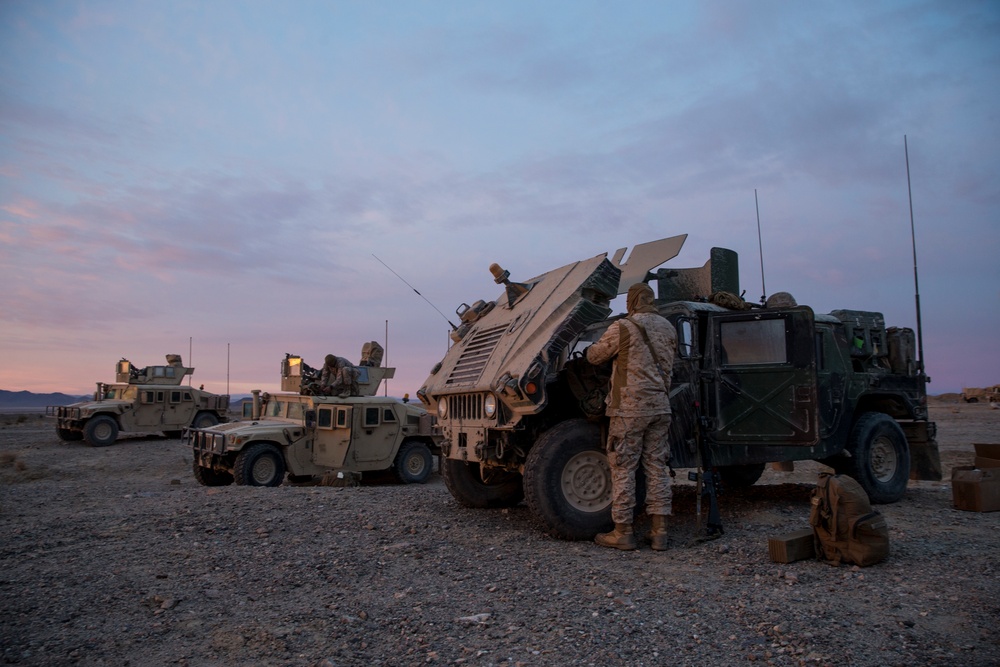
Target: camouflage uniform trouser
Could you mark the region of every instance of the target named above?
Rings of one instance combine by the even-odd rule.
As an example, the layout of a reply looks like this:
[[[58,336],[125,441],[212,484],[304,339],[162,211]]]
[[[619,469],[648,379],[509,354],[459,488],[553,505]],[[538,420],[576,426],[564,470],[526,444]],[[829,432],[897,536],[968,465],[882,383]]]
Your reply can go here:
[[[641,462],[646,476],[646,514],[670,515],[672,507],[672,490],[668,467],[669,453],[668,433],[671,421],[670,413],[650,416],[628,417],[611,417],[608,438],[608,457],[612,478],[612,518],[615,523],[632,523],[636,501],[635,474]]]
[[[331,376],[332,383],[323,389],[329,395],[338,395],[342,393],[355,393],[357,385],[358,372],[353,368],[343,367]]]

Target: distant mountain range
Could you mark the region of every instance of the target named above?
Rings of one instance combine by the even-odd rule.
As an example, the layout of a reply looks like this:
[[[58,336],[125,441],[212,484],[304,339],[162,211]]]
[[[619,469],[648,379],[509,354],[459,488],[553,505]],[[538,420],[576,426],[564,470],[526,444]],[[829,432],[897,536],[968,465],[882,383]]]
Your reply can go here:
[[[93,395],[73,396],[62,393],[35,393],[27,391],[16,391],[0,390],[0,408],[10,409],[15,408],[43,408],[49,406],[58,406],[67,405],[81,401],[90,400]],[[249,395],[233,395],[231,399],[231,405],[235,405],[245,398],[249,398]]]
[[[25,391],[14,391],[0,390],[0,407],[7,408],[40,408],[52,405],[66,405],[91,398],[89,396],[73,396],[62,393],[50,393],[42,394]]]

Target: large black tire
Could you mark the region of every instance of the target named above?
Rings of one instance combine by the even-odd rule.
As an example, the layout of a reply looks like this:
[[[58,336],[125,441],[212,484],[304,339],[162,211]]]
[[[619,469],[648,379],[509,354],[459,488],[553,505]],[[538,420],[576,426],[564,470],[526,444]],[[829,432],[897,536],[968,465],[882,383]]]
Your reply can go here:
[[[237,485],[274,487],[281,485],[287,470],[282,454],[275,445],[267,443],[257,443],[244,448],[236,458],[234,466],[234,477]]]
[[[112,445],[117,439],[119,432],[119,428],[117,423],[112,417],[105,415],[99,415],[88,420],[84,426],[83,431],[84,438],[88,444],[94,447],[103,447]]]
[[[901,499],[906,490],[910,468],[910,454],[905,434],[897,422],[887,415],[877,412],[862,413],[853,426],[847,448],[852,457],[842,469],[865,489],[872,503],[892,503]]]
[[[197,462],[193,462],[193,473],[195,478],[201,485],[210,487],[225,486],[232,485],[234,478],[231,473],[224,471],[219,471],[201,466]]]
[[[727,488],[732,489],[744,489],[753,486],[761,477],[765,469],[765,463],[755,464],[731,466],[723,466],[718,468],[722,484]]]
[[[394,474],[401,483],[424,483],[433,469],[433,456],[425,443],[415,440],[411,440],[403,443],[395,459],[393,466]]]
[[[612,483],[609,463],[602,444],[599,425],[582,420],[570,420],[559,424],[543,434],[535,443],[527,457],[524,478],[525,496],[529,507],[556,537],[571,540],[592,540],[597,533],[610,529],[613,524],[611,516]]]
[[[73,442],[82,440],[85,437],[81,431],[57,427],[56,431],[59,438],[64,441]]]
[[[206,412],[201,412],[197,414],[192,423],[192,428],[201,429],[210,427],[219,424],[219,419],[214,413]]]
[[[464,462],[452,459],[444,459],[441,471],[446,486],[454,498],[463,506],[476,509],[511,507],[518,505],[524,497],[522,476],[518,473],[503,471],[490,471],[486,481],[482,479],[479,464]]]

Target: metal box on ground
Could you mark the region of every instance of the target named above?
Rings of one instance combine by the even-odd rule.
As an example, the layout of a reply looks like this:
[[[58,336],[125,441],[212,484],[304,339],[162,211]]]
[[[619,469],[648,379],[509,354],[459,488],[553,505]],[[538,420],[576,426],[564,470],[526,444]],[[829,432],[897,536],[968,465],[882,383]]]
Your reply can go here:
[[[976,455],[974,461],[975,467],[980,469],[993,468],[1000,468],[1000,444],[993,444],[975,443],[974,446]]]
[[[815,546],[812,528],[795,531],[778,537],[768,538],[768,548],[770,559],[774,562],[787,563],[815,557]]]
[[[953,504],[956,509],[980,512],[1000,511],[1000,468],[993,468],[979,469],[968,466],[953,467],[952,474]]]

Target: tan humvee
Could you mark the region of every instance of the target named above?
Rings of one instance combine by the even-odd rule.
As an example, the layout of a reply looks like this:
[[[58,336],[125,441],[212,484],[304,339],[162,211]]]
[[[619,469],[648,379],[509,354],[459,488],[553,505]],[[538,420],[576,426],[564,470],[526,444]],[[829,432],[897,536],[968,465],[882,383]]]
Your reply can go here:
[[[120,432],[162,432],[169,437],[180,437],[184,429],[191,426],[204,427],[228,421],[229,395],[219,395],[182,385],[184,377],[193,374],[194,368],[184,366],[180,355],[167,354],[166,365],[148,366],[140,369],[124,358],[117,363],[115,383],[98,383],[93,400],[75,403],[68,406],[48,406],[46,415],[57,419],[56,431],[60,439],[68,441],[84,440],[92,446],[107,446],[114,443]]]
[[[200,483],[207,486],[230,485],[279,486],[287,474],[291,481],[303,481],[329,473],[360,473],[392,469],[399,481],[406,483],[423,483],[432,471],[434,455],[439,454],[441,437],[433,432],[434,419],[425,409],[404,399],[376,396],[381,381],[393,377],[395,369],[369,365],[355,366],[358,374],[355,395],[346,397],[318,395],[317,370],[310,367],[299,356],[287,355],[282,362],[282,393],[270,394],[255,391],[253,402],[244,404],[246,420],[187,430],[185,437],[194,452],[193,474]],[[363,363],[379,364],[381,355],[363,358]]]
[[[1000,385],[995,385],[985,388],[964,388],[961,394],[961,398],[968,403],[975,403],[982,402],[995,403],[1000,402]]]

